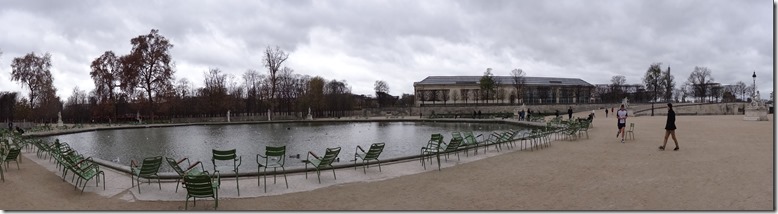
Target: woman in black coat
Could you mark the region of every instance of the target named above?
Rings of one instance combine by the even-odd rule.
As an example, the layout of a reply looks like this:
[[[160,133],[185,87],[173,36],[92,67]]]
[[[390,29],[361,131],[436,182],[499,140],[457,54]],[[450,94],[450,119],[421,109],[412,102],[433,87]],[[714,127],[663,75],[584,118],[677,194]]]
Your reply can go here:
[[[668,110],[666,126],[665,125],[666,132],[664,137],[664,141],[663,145],[659,147],[660,150],[664,150],[669,136],[672,135],[672,138],[676,146],[674,150],[676,151],[680,149],[679,148],[675,133],[676,128],[675,123],[675,113],[672,108],[672,104],[668,102],[667,107],[668,105]]]

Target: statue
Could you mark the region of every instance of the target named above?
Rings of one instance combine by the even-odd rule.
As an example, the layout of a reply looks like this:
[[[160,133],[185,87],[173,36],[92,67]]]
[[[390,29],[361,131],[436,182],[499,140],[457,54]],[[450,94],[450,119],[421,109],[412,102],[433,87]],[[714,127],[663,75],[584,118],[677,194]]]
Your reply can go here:
[[[754,121],[768,121],[768,110],[764,103],[760,101],[759,91],[751,96],[751,103],[745,107],[745,115],[743,120]]]
[[[629,102],[628,103],[628,99],[626,96],[622,101],[623,106],[624,104],[625,109],[628,108]]]
[[[230,119],[230,110],[228,110],[227,113],[227,122],[231,122]]]
[[[308,111],[307,120],[313,120],[311,112],[311,108],[309,106]]]
[[[139,110],[136,115],[136,119],[138,122],[139,125],[140,123],[141,125],[142,121],[140,117]]]
[[[58,119],[57,126],[64,126],[63,123],[61,113],[61,111],[59,111],[58,114]]]
[[[267,112],[268,121],[271,121],[271,111],[269,108]]]

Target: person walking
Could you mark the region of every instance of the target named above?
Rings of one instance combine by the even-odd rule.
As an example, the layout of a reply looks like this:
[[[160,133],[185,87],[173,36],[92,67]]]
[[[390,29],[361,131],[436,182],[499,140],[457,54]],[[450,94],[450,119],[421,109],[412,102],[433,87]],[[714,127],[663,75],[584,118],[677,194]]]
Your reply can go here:
[[[607,108],[605,110],[606,117],[607,119],[608,115],[609,112]]]
[[[622,137],[621,142],[621,143],[625,143],[625,139],[624,141],[625,136],[624,127],[625,129],[626,120],[628,116],[627,111],[624,106],[623,104],[622,104],[619,110],[616,112],[617,116],[617,125],[618,129],[617,136],[618,139],[620,133]]]
[[[673,109],[672,108],[672,104],[668,102],[667,107],[668,105],[668,111],[665,129],[666,131],[664,138],[664,142],[662,146],[659,147],[660,150],[664,150],[669,136],[672,135],[672,138],[675,144],[675,148],[674,151],[678,151],[679,150],[679,146],[677,141],[675,132],[676,128],[675,123],[675,113]]]
[[[559,109],[555,110],[555,118],[559,118],[559,110],[557,110]]]
[[[570,106],[568,110],[568,114],[569,118],[567,119],[571,120],[573,113],[572,107]]]

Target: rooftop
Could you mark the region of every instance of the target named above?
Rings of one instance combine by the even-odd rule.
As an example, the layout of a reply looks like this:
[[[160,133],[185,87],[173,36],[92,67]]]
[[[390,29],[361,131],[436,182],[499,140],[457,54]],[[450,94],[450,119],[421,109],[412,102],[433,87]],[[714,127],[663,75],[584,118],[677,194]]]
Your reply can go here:
[[[541,77],[525,77],[525,85],[549,85],[572,86],[595,86],[581,79],[577,78]],[[482,76],[430,76],[419,82],[415,82],[414,85],[430,85],[453,84],[478,84],[478,83]],[[513,76],[493,76],[497,84],[509,85],[513,84]]]

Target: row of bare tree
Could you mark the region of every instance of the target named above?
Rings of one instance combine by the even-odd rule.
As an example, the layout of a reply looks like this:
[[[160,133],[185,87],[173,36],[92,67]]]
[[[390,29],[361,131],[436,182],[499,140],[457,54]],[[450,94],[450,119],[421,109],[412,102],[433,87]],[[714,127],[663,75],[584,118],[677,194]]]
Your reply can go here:
[[[388,94],[388,85],[383,81],[376,99],[362,95],[353,95],[350,86],[343,80],[327,80],[321,77],[298,74],[291,68],[283,66],[289,55],[278,47],[268,47],[263,54],[262,63],[268,74],[263,74],[253,69],[247,70],[239,79],[213,67],[204,73],[204,87],[195,88],[193,83],[184,77],[174,81],[175,68],[169,51],[175,46],[154,28],[149,34],[137,36],[130,41],[132,48],[127,55],[118,55],[109,50],[92,61],[90,75],[95,85],[95,90],[87,92],[75,87],[71,96],[64,103],[57,97],[51,73],[51,55],[47,53],[42,56],[31,53],[13,60],[12,80],[19,82],[29,89],[29,97],[18,99],[15,92],[0,92],[0,117],[10,121],[25,120],[40,122],[55,122],[61,110],[64,121],[80,123],[89,122],[132,121],[139,115],[145,119],[163,119],[179,117],[204,117],[223,116],[228,110],[234,114],[253,115],[262,114],[270,110],[275,114],[291,115],[298,112],[306,112],[310,108],[315,117],[333,117],[346,116],[347,111],[368,107],[406,105],[413,105],[413,95],[404,95],[402,100]]]

